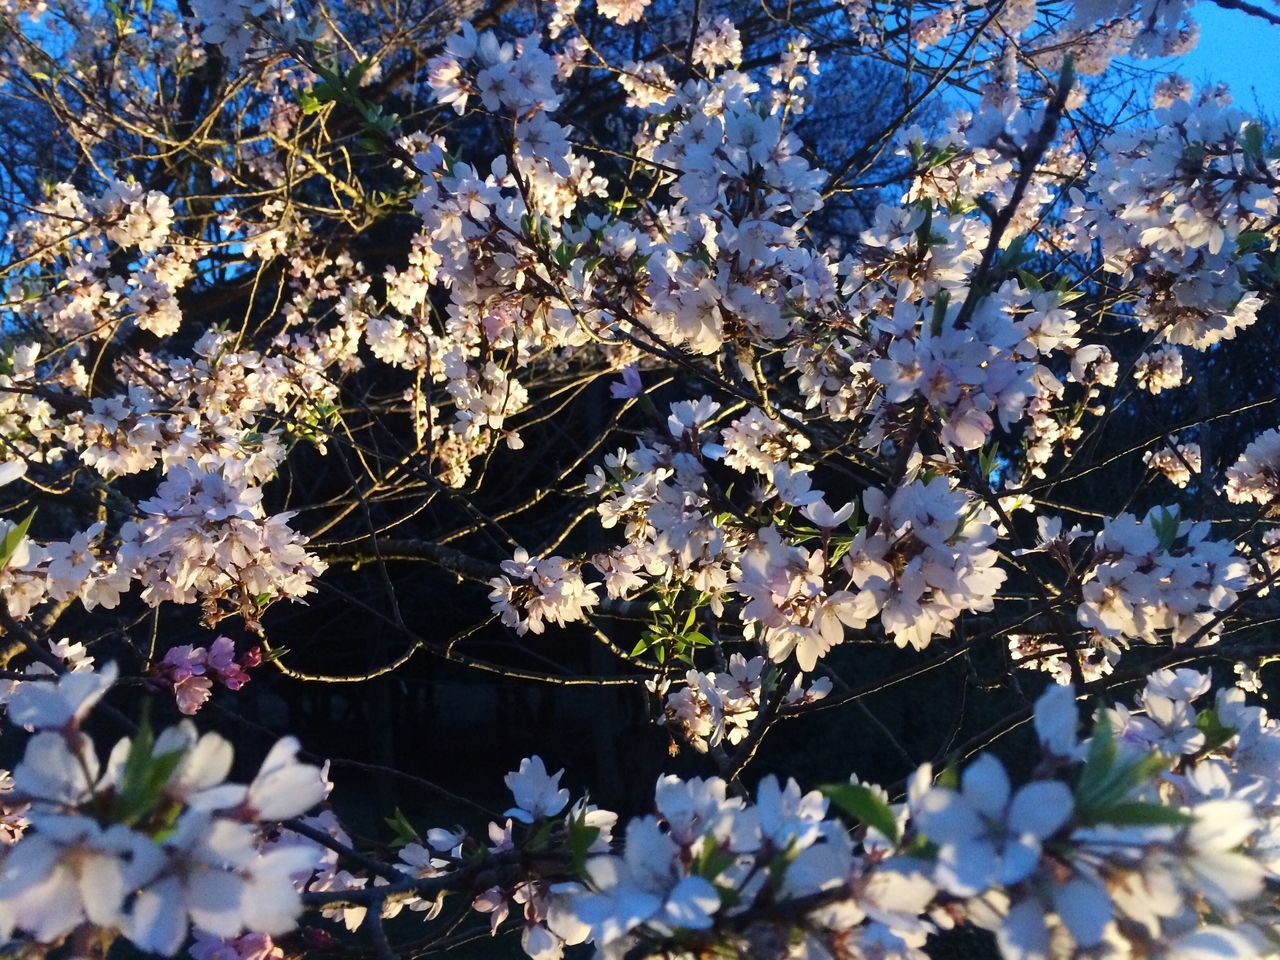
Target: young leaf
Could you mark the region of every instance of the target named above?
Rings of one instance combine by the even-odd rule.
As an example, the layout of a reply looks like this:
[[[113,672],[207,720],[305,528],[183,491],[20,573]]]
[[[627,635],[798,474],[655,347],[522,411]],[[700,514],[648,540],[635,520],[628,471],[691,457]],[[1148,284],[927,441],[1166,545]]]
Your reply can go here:
[[[590,848],[599,836],[600,832],[599,828],[586,824],[584,815],[571,818],[569,822],[565,845],[571,859],[571,872],[579,875],[583,873]]]
[[[1264,133],[1262,126],[1255,121],[1246,125],[1244,129],[1243,147],[1246,154],[1256,160],[1263,159]]]
[[[1210,751],[1224,744],[1237,734],[1237,730],[1230,726],[1223,724],[1215,708],[1210,707],[1202,710],[1196,716],[1196,726],[1205,735],[1204,751]]]
[[[868,787],[856,784],[836,784],[821,788],[822,792],[839,808],[845,813],[879,832],[896,844],[899,838],[898,825],[897,820],[888,804]]]
[[[1181,827],[1192,823],[1194,818],[1179,810],[1157,804],[1134,801],[1113,804],[1094,818],[1099,822],[1115,825],[1132,826],[1162,826]]]
[[[419,834],[409,822],[401,809],[397,805],[392,816],[384,818],[384,822],[391,828],[394,834],[393,845],[401,847],[419,840]]]
[[[132,826],[144,819],[157,807],[171,776],[183,758],[184,751],[174,750],[155,756],[155,739],[145,707],[138,730],[132,741],[121,777],[119,791],[115,801],[117,820]]]
[[[25,538],[31,523],[35,515],[35,508],[23,520],[6,532],[0,544],[0,569],[4,569],[8,564]]]

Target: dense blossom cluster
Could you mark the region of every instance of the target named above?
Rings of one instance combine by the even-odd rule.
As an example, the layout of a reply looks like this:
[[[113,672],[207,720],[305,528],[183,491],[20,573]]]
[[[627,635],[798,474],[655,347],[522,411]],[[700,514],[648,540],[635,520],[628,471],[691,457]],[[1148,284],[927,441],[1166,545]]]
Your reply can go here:
[[[1266,505],[1273,503],[1280,492],[1280,430],[1272,429],[1255,438],[1245,449],[1240,458],[1227,472],[1226,494],[1233,502],[1241,503],[1253,502]]]
[[[113,553],[101,549],[102,522],[66,541],[40,543],[24,538],[0,575],[5,587],[5,603],[11,615],[22,617],[44,600],[78,599],[90,610],[97,606],[113,608],[135,580],[142,585],[142,598],[152,605],[162,602],[203,603],[208,620],[215,621],[230,610],[253,618],[265,603],[280,597],[300,597],[310,591],[309,580],[324,569],[324,564],[304,549],[305,540],[287,526],[288,514],[265,516],[261,504],[262,489],[250,485],[244,467],[234,462],[208,472],[191,460],[170,469],[153,497],[138,504],[144,519],[124,523],[119,530],[120,547]]]
[[[172,955],[195,924],[194,957],[279,955],[272,939],[292,929],[305,896],[353,930],[369,922],[367,903],[388,919],[407,907],[433,917],[450,891],[466,895],[497,931],[515,910],[529,957],[558,958],[564,946],[591,940],[606,958],[677,936],[690,954],[714,937],[752,955],[781,936],[805,956],[833,956],[842,946],[920,958],[929,935],[965,920],[994,931],[1006,956],[1042,957],[1084,949],[1123,955],[1134,948],[1187,959],[1220,946],[1237,957],[1263,955],[1270,915],[1263,885],[1275,876],[1274,756],[1280,727],[1239,688],[1227,687],[1210,699],[1210,676],[1191,670],[1153,672],[1133,705],[1102,709],[1082,741],[1073,688],[1054,685],[1035,703],[1034,727],[1043,757],[1034,776],[1015,790],[1002,763],[989,752],[938,779],[927,764],[914,773],[903,803],[856,779],[805,794],[795,781],[761,780],[754,802],[733,793],[724,779],[662,777],[655,788],[654,814],[631,819],[614,843],[618,816],[572,796],[535,756],[506,777],[515,803],[480,842],[459,829],[433,829],[405,842],[389,875],[372,877],[337,867],[351,839],[330,812],[297,820],[305,834],[261,825],[304,812],[327,795],[322,771],[295,761],[296,742],[278,743],[248,787],[225,784],[232,749],[214,733],[198,736],[189,724],[120,741],[104,766],[79,726],[116,678],[109,667],[23,681],[7,698],[10,721],[33,731],[9,792],[22,814],[0,866],[0,898],[6,925],[49,943],[82,926],[117,930],[141,948]],[[1192,901],[1208,903],[1221,924],[1198,925]],[[489,865],[497,883],[478,889],[474,864]]]
[[[1200,445],[1193,443],[1175,443],[1144,454],[1144,462],[1153,470],[1158,471],[1178,487],[1186,487],[1189,482],[1200,474],[1203,466]]]
[[[297,742],[289,738],[276,744],[248,786],[226,783],[233,759],[232,745],[215,733],[199,734],[187,723],[153,735],[148,728],[117,742],[104,762],[80,724],[117,679],[116,667],[110,663],[100,671],[84,670],[20,681],[5,699],[9,722],[32,733],[13,773],[9,797],[22,803],[23,828],[11,840],[0,867],[0,920],[5,938],[20,930],[39,943],[55,943],[84,925],[118,932],[146,951],[173,956],[186,941],[192,924],[209,936],[277,935],[292,929],[303,906],[292,878],[308,876],[317,856],[315,849],[273,842],[263,825],[304,812],[322,800],[329,789],[319,768],[297,762]]]
[[[504,575],[490,581],[493,588],[489,598],[505,624],[514,628],[518,634],[544,632],[546,620],[562,626],[567,622],[583,619],[586,613],[598,600],[594,586],[584,582],[580,572],[562,558],[530,558],[526,551],[518,550],[513,559],[502,563]]]
[[[766,659],[757,656],[748,661],[740,654],[730,656],[726,671],[704,673],[689,669],[684,678],[686,685],[668,695],[665,704],[666,721],[694,748],[704,752],[723,743],[735,745],[744,740],[757,720],[764,697]],[[820,701],[832,691],[830,678],[820,678],[806,690],[797,675],[782,701],[789,707]]]
[[[1261,299],[1243,286],[1237,263],[1248,268],[1251,251],[1239,248],[1241,236],[1265,224],[1277,211],[1277,197],[1270,185],[1237,175],[1240,170],[1266,168],[1267,163],[1250,144],[1250,117],[1210,96],[1194,105],[1181,100],[1155,113],[1156,126],[1145,130],[1116,132],[1106,145],[1106,159],[1091,176],[1098,200],[1081,202],[1078,243],[1102,242],[1106,267],[1134,285],[1140,298],[1135,312],[1143,330],[1158,334],[1165,343],[1204,350],[1255,322]]]
[[[246,671],[261,664],[261,649],[255,648],[246,652],[241,660],[237,661],[234,642],[228,637],[220,636],[207,648],[188,644],[170,648],[152,672],[160,682],[171,686],[180,712],[193,716],[211,696],[215,680],[229,690],[238,691],[250,678]]]
[[[1280,951],[1280,728],[1260,705],[1280,556],[1280,430],[1231,418],[1273,416],[1272,396],[1213,396],[1267,321],[1280,280],[1280,160],[1267,131],[1218,88],[1160,79],[1147,112],[1108,114],[1117,86],[1091,80],[1118,58],[1177,55],[1196,43],[1192,4],[1173,0],[880,4],[866,0],[749,16],[727,3],[632,0],[376,5],[255,0],[82,4],[0,0],[0,83],[20,127],[51,122],[66,140],[15,154],[2,179],[24,202],[5,214],[0,334],[0,695],[16,765],[0,778],[0,947],[33,955],[105,956],[114,943],[199,960],[280,960],[367,937],[383,960],[414,920],[461,928],[515,934],[534,960],[589,942],[598,957],[925,958],[933,940],[965,926],[988,931],[1008,958],[1262,958]],[[625,689],[690,776],[659,775],[650,809],[627,820],[574,793],[534,755],[506,777],[514,805],[482,829],[431,827],[397,809],[393,844],[353,829],[295,738],[276,739],[248,784],[231,783],[232,742],[185,719],[157,734],[136,702],[260,730],[259,713],[222,708],[260,666],[297,683],[351,683],[390,675],[421,652],[510,681]],[[745,772],[776,723],[858,704],[907,763],[889,789],[854,778],[817,789]],[[898,744],[863,699],[950,664],[963,687],[954,729],[921,753]],[[398,659],[316,672],[314,638],[287,633],[308,600],[331,600],[410,643]],[[436,566],[451,582],[439,621],[418,627],[396,599],[406,561]],[[966,745],[972,690],[1027,706]],[[870,105],[857,150],[839,110],[859,84],[903,95]],[[257,637],[249,644],[193,632],[229,620]],[[890,679],[864,675],[871,663],[903,665]]]
[[[1171,630],[1174,643],[1211,639],[1220,612],[1231,606],[1248,581],[1248,568],[1229,542],[1209,539],[1209,523],[1181,519],[1176,508],[1153,508],[1142,520],[1127,514],[1108,522],[1094,540],[1092,568],[1083,586],[1083,601],[1077,613],[1081,623],[1107,638],[1156,642],[1161,633]]]

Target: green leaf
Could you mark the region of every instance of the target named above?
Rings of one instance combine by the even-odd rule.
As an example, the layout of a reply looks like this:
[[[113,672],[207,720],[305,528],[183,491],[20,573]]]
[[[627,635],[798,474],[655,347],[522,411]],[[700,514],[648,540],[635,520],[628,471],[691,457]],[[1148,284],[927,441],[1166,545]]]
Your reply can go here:
[[[586,824],[585,812],[569,820],[565,845],[571,860],[571,871],[580,876],[584,871],[589,850],[600,834],[599,828]]]
[[[862,521],[861,514],[862,504],[860,500],[855,499],[853,510],[849,518],[846,522],[846,526],[852,533],[857,534],[864,525]]]
[[[527,851],[534,852],[542,852],[548,848],[554,821],[547,819],[538,824],[524,846]]]
[[[1117,751],[1110,723],[1104,718],[1095,718],[1095,723],[1085,764],[1075,790],[1076,807],[1087,808],[1101,792],[1114,764]]]
[[[348,73],[344,79],[344,84],[348,90],[356,90],[360,85],[367,71],[372,67],[374,62],[371,57],[360,62]]]
[[[1015,269],[1027,259],[1026,246],[1029,235],[1024,233],[1015,237],[1005,250],[1002,259],[1007,266]]]
[[[1159,753],[1148,754],[1136,759],[1121,759],[1110,724],[1104,717],[1096,721],[1085,766],[1075,788],[1075,805],[1082,820],[1087,823],[1110,822],[1111,811],[1133,803],[1126,799],[1137,787],[1159,771],[1169,767],[1171,759]]]
[[[183,750],[172,750],[159,755],[155,754],[155,737],[149,721],[149,712],[145,707],[136,735],[132,740],[121,777],[119,791],[116,798],[116,819],[130,826],[135,825],[156,810],[172,775],[185,755]]]
[[[936,785],[941,788],[956,790],[960,789],[961,776],[959,766],[953,759],[946,765],[942,771],[936,778]]]
[[[932,201],[926,197],[922,204],[924,215],[922,222],[916,231],[916,235],[922,247],[929,245],[931,237],[931,230],[933,215],[933,210]]]
[[[944,164],[955,158],[959,153],[958,149],[953,146],[946,146],[935,152],[929,159],[927,167],[931,170]]]
[[[394,835],[393,844],[399,848],[411,843],[419,841],[419,834],[409,822],[401,809],[397,805],[392,816],[384,818],[384,822],[390,827]]]
[[[144,771],[154,746],[154,735],[149,720],[149,703],[144,701],[144,711],[136,734],[132,740],[121,777],[121,795],[126,797],[138,787],[144,776]]]
[[[1236,729],[1222,723],[1221,719],[1215,708],[1210,707],[1199,712],[1196,719],[1196,726],[1205,736],[1204,751],[1210,751],[1226,743],[1238,733]]]
[[[841,560],[850,550],[852,546],[852,538],[831,537],[830,551],[831,555],[829,563],[833,566]]]
[[[304,115],[311,115],[320,111],[324,107],[324,102],[311,90],[303,90],[299,97],[299,103],[302,109]]]
[[[1153,521],[1153,528],[1158,538],[1160,550],[1169,550],[1177,539],[1180,522],[1177,515],[1162,507],[1159,515]]]
[[[899,838],[898,823],[889,805],[868,787],[856,784],[837,784],[822,787],[820,791],[845,813],[879,832],[896,844]]]
[[[1018,267],[1017,273],[1023,284],[1028,289],[1037,292],[1043,291],[1044,287],[1040,280],[1028,271]]]
[[[988,448],[980,449],[978,455],[978,465],[981,476],[988,479],[990,478],[997,462],[997,457],[998,445],[994,443]]]
[[[1242,252],[1251,250],[1262,245],[1266,239],[1266,235],[1263,231],[1253,230],[1246,230],[1240,232],[1236,239],[1237,249]]]
[[[343,92],[339,82],[335,79],[327,79],[312,86],[309,92],[311,97],[315,99],[319,104],[334,102],[342,98]]]
[[[933,311],[931,321],[931,331],[934,336],[942,334],[943,324],[950,299],[950,292],[944,289],[939,291],[933,305]]]
[[[691,864],[691,872],[712,881],[734,863],[734,857],[715,843],[708,843],[703,845],[700,854],[694,858]]]
[[[1256,160],[1262,160],[1264,152],[1264,131],[1261,125],[1255,121],[1246,125],[1244,130],[1243,145],[1245,153],[1250,157]]]
[[[1179,810],[1153,803],[1131,801],[1114,804],[1095,816],[1095,821],[1109,824],[1129,826],[1160,826],[1183,827],[1195,821],[1193,817]]]
[[[26,518],[6,532],[0,544],[0,569],[4,569],[8,564],[25,538],[36,511],[34,507]]]

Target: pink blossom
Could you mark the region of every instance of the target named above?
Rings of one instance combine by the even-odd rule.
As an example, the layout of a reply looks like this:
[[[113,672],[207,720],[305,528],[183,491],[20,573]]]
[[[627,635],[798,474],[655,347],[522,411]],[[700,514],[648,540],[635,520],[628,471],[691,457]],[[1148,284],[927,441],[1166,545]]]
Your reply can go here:
[[[211,695],[213,685],[211,680],[206,676],[188,675],[174,682],[174,692],[178,708],[183,714],[188,716],[196,714],[201,706],[208,700]]]

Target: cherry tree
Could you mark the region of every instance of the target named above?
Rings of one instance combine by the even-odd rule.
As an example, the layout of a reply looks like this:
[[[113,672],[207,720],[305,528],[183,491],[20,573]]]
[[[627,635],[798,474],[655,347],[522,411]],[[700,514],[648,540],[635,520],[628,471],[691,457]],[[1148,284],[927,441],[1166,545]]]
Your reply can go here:
[[[1268,361],[1280,273],[1280,156],[1266,127],[1230,96],[1146,66],[1196,45],[1195,8],[1174,0],[738,4],[725,0],[556,0],[538,4],[359,0],[2,0],[0,88],[7,108],[0,336],[0,744],[0,938],[15,957],[105,957],[111,950],[221,960],[360,950],[383,958],[443,953],[491,938],[531,957],[926,958],[971,932],[1009,960],[1068,957],[1249,958],[1280,953],[1280,725],[1266,711],[1280,545],[1280,396]],[[524,730],[541,748],[509,763],[504,813],[471,800],[469,822],[444,825],[416,807],[377,810],[370,774],[444,790],[379,753],[399,733],[380,686],[429,664],[467,674],[478,688],[589,690],[599,783],[554,762],[556,732]],[[239,707],[268,682],[285,697],[339,689],[369,705],[371,758],[345,757],[322,736]],[[631,748],[622,704],[667,748],[634,803],[611,785]],[[811,752],[840,750],[841,774],[803,783],[770,758],[769,744],[803,723]],[[1216,0],[1250,30],[1275,30],[1280,14],[1242,0]],[[924,705],[936,680],[956,689],[954,719]],[[866,743],[896,757],[863,770]]]

